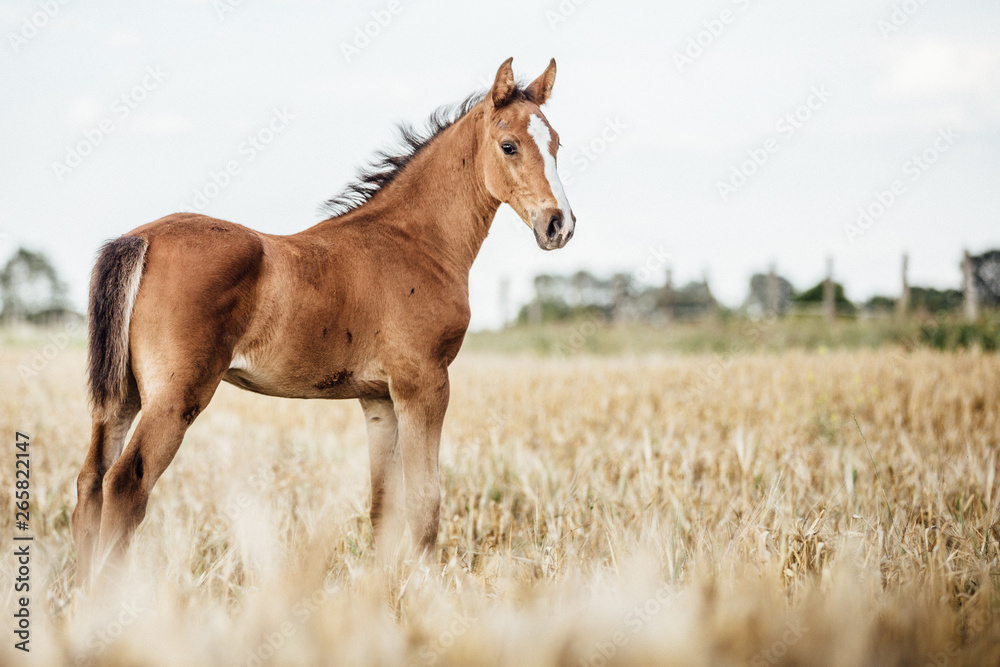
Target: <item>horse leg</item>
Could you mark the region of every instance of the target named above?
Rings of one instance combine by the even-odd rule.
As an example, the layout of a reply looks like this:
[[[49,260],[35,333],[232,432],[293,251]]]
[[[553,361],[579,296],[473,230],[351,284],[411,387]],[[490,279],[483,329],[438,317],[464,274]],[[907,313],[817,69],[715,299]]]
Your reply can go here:
[[[449,387],[447,370],[422,376],[420,385],[405,383],[393,398],[398,419],[399,445],[402,455],[406,518],[410,529],[414,555],[420,560],[433,562],[436,555],[436,545],[439,526],[440,496],[438,457],[442,427],[449,396]],[[390,382],[390,393],[394,386]]]
[[[145,398],[141,417],[131,440],[123,453],[105,475],[102,489],[104,502],[101,515],[99,551],[104,561],[103,565],[116,568],[120,565],[135,530],[144,517],[149,497],[153,487],[173,459],[189,426],[210,401],[221,379],[219,375],[199,385],[175,383],[167,390],[155,396]]]
[[[109,417],[103,418],[96,415],[93,422],[91,444],[77,480],[78,501],[72,516],[72,529],[77,551],[77,586],[83,588],[89,584],[99,536],[103,500],[102,485],[106,473],[119,457],[129,429],[141,406],[138,390],[135,381],[131,378],[125,399],[116,411]]]
[[[371,477],[371,519],[374,535],[377,563],[384,568],[389,568],[397,561],[402,534],[406,524],[402,509],[403,493],[403,472],[398,437],[397,419],[392,401],[388,399],[361,399],[361,404],[365,415],[369,446]]]

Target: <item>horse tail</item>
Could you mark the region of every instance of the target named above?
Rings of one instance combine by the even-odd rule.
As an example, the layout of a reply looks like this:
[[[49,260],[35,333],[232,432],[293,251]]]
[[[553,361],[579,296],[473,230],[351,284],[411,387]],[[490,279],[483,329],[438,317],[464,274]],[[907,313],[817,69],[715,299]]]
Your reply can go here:
[[[145,264],[148,241],[143,237],[125,235],[104,244],[99,252],[90,283],[89,304],[88,361],[89,391],[95,418],[104,419],[117,412],[127,393],[130,376],[129,328],[132,312]]]

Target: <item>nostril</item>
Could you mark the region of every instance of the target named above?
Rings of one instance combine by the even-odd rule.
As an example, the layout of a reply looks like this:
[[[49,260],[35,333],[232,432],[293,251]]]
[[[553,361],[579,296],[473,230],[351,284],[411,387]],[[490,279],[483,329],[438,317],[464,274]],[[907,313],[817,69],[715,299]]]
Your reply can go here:
[[[550,240],[555,238],[558,235],[562,228],[563,218],[561,212],[557,212],[551,216],[547,229],[547,235]]]

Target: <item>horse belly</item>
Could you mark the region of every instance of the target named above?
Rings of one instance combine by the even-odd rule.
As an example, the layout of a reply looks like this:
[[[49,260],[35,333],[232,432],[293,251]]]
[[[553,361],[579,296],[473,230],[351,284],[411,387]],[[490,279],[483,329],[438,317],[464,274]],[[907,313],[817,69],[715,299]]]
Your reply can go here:
[[[262,394],[290,398],[314,398],[333,399],[374,398],[388,396],[388,383],[352,368],[335,364],[326,368],[319,367],[308,370],[281,369],[252,364],[242,354],[236,354],[223,380],[240,388]]]

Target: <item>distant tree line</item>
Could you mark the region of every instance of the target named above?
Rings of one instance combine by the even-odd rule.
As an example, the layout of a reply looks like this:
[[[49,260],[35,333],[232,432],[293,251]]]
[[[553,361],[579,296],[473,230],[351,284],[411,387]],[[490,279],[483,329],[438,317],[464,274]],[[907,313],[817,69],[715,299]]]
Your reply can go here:
[[[674,287],[669,279],[665,286],[651,287],[642,285],[630,274],[618,273],[604,279],[584,270],[569,276],[542,274],[534,278],[535,297],[520,309],[517,320],[521,323],[572,319],[587,316],[609,320],[636,319],[663,321],[673,317],[692,318],[706,314],[719,307],[708,287],[707,281],[694,281],[680,287]]]
[[[789,280],[773,271],[753,275],[749,282],[747,296],[737,309],[728,309],[715,300],[706,278],[679,286],[673,284],[671,271],[667,269],[664,283],[658,286],[640,285],[631,274],[618,273],[604,279],[583,270],[569,276],[544,274],[534,277],[534,298],[521,308],[517,317],[517,323],[535,323],[591,317],[598,317],[607,321],[633,320],[654,323],[694,319],[720,312],[755,316],[818,312],[826,311],[830,316],[884,316],[894,313],[934,315],[962,310],[970,292],[980,307],[1000,308],[1000,250],[992,250],[977,256],[969,256],[969,270],[975,283],[971,292],[967,288],[939,290],[931,287],[911,286],[907,283],[904,266],[903,290],[900,296],[875,295],[863,303],[854,303],[847,297],[843,285],[832,280],[832,268],[828,278],[802,291],[797,290]]]
[[[42,253],[19,248],[0,270],[0,323],[7,325],[15,323],[52,324],[78,315],[70,309],[67,298],[67,289],[50,260]]]

